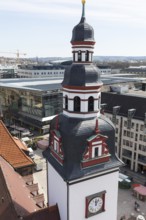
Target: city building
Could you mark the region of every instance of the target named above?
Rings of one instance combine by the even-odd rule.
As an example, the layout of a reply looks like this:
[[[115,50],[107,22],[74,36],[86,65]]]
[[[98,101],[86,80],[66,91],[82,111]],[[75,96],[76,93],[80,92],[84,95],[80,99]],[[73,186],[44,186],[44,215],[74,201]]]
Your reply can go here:
[[[9,79],[1,79],[0,84],[0,115],[3,116],[3,120],[7,125],[20,123],[25,125],[32,130],[36,130],[43,134],[49,132],[49,127],[50,121],[54,116],[62,111],[62,91],[61,84],[63,77],[57,79],[53,77],[49,77],[45,78],[35,78],[32,80],[31,78]],[[138,79],[134,78],[126,77],[120,73],[120,76],[113,75],[111,74],[110,76],[106,75],[102,75],[101,79],[103,83],[103,88],[102,86],[101,91],[110,91],[111,85],[115,86],[117,85],[129,85],[129,88],[135,87],[137,88],[141,88],[143,79],[139,78]]]
[[[64,72],[65,70],[63,66],[59,65],[34,65],[28,64],[30,65],[19,65],[19,67],[17,71],[17,77],[20,78],[35,78],[52,77],[62,77],[64,76]]]
[[[3,117],[3,119],[7,125],[20,123],[25,125],[32,130],[37,130],[41,134],[47,133],[49,130],[49,124],[52,117],[62,111],[62,93],[60,90],[60,83],[62,82],[62,78],[54,79],[55,78],[49,79],[50,78],[38,79],[33,80],[29,78],[30,79],[5,79],[0,82],[0,112]]]
[[[122,69],[120,72],[123,73],[128,73],[136,75],[138,77],[146,77],[146,66],[130,66],[130,67]]]
[[[3,78],[16,78],[16,69],[15,68],[17,67],[11,66],[0,66],[0,76],[1,80]]]
[[[105,75],[113,73],[112,72],[112,70],[110,66],[104,65],[97,65],[97,66],[99,69],[101,74]]]
[[[58,204],[61,219],[64,220],[83,220],[92,217],[92,220],[98,219],[102,220],[106,220],[110,219],[115,220],[117,219],[117,204],[118,182],[119,167],[122,163],[115,154],[115,132],[113,124],[103,115],[100,112],[101,91],[102,83],[100,79],[100,73],[97,67],[94,66],[92,60],[95,41],[94,38],[94,29],[86,22],[85,15],[85,0],[82,0],[82,15],[79,24],[74,27],[71,40],[73,57],[73,64],[65,72],[64,79],[62,83],[63,91],[63,113],[56,116],[52,121],[50,127],[50,133],[49,148],[42,153],[47,160],[48,172],[48,191],[49,205]]]
[[[108,117],[112,120],[116,127],[116,148],[118,156],[121,158],[130,169],[136,172],[139,171],[143,173],[146,171],[146,103],[146,91],[139,90],[135,89],[129,89],[126,93],[124,92],[121,93],[117,92],[102,92],[102,102],[105,114]]]

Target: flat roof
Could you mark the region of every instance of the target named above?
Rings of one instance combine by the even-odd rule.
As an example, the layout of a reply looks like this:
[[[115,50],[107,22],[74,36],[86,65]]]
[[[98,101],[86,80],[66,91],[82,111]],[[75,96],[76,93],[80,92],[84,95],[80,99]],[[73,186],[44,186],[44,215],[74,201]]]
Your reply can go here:
[[[14,88],[19,89],[41,91],[45,91],[59,89],[61,88],[61,83],[63,79],[64,78],[56,77],[52,77],[50,78],[25,78],[7,79],[1,79],[0,82],[0,87],[9,88]]]
[[[9,88],[14,88],[23,90],[42,91],[57,90],[62,88],[61,85],[61,84],[63,80],[63,76],[61,77],[54,77],[36,78],[23,78],[5,79],[1,79],[0,82],[0,87]],[[104,85],[116,84],[121,83],[137,82],[141,82],[145,79],[143,78],[139,78],[125,77],[120,74],[120,76],[114,74],[112,75],[101,75],[101,81],[102,81]]]

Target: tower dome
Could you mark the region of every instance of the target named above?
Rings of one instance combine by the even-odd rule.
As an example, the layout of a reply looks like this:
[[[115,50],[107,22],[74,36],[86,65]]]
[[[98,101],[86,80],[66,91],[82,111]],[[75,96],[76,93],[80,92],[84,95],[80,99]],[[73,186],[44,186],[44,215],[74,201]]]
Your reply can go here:
[[[86,20],[85,17],[82,17],[78,25],[75,26],[73,30],[72,38],[71,43],[75,42],[86,41],[93,41],[94,43],[94,31],[92,27],[93,26],[90,26],[87,22],[86,24]]]
[[[78,24],[73,28],[72,37],[71,43],[75,42],[88,41],[93,41],[94,43],[94,29],[86,22],[85,13],[85,1],[82,1],[83,5],[82,8],[83,6],[82,12],[82,16],[80,21],[79,24]]]

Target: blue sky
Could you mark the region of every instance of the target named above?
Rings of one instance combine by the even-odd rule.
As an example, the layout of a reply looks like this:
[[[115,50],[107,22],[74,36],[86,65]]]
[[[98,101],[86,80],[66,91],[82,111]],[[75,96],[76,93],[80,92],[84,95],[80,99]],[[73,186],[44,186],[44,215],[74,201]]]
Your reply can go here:
[[[73,28],[80,20],[82,8],[81,4],[81,0],[5,0],[0,0],[0,26],[1,30],[0,43],[0,55],[10,55],[2,52],[16,52],[18,48],[21,53],[27,53],[26,57],[39,56],[37,57],[58,56],[72,56],[70,42]],[[96,44],[95,46],[94,55],[98,56],[99,55],[109,56],[115,55],[122,56],[126,55],[135,56],[146,56],[146,0],[86,0],[86,18],[88,23],[94,28]],[[16,56],[13,53],[11,56]]]

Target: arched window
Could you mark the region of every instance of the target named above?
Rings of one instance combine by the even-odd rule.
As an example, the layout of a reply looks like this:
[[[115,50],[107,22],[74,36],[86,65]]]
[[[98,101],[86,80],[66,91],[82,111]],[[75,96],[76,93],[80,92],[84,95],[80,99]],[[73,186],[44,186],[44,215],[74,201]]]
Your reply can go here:
[[[92,96],[88,98],[88,110],[89,112],[94,111],[94,98]]]
[[[80,102],[80,97],[76,96],[75,98],[74,96],[74,111],[76,112],[80,112],[80,104],[81,100]]]
[[[73,52],[73,60],[75,63],[75,52]]]
[[[78,61],[81,61],[81,51],[78,51]]]
[[[85,61],[89,61],[89,51],[86,51],[85,54]]]
[[[68,110],[68,96],[65,96],[65,109]]]

